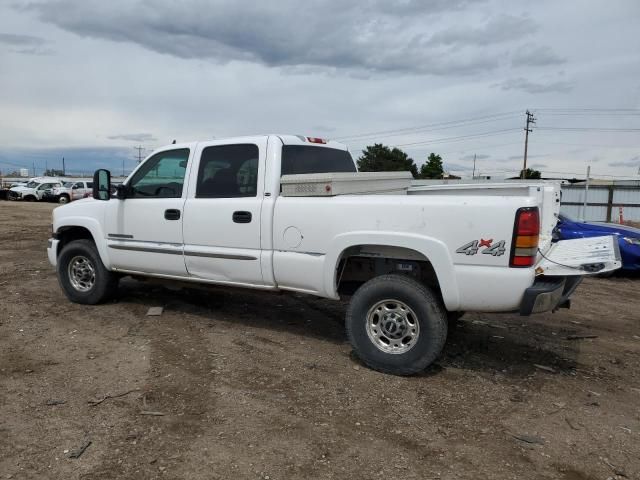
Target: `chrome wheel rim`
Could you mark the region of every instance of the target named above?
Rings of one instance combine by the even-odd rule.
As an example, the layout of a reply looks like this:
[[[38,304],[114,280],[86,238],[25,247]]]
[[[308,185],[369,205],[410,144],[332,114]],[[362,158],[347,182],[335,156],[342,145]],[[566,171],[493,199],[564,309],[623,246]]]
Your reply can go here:
[[[380,350],[386,353],[397,354],[404,354],[415,346],[419,337],[420,331],[418,319],[413,310],[403,302],[393,299],[387,299],[377,303],[367,312],[366,325],[367,334],[374,345]]]
[[[84,256],[74,256],[68,264],[68,277],[73,288],[80,292],[86,292],[92,289],[95,283],[95,268],[89,259]]]

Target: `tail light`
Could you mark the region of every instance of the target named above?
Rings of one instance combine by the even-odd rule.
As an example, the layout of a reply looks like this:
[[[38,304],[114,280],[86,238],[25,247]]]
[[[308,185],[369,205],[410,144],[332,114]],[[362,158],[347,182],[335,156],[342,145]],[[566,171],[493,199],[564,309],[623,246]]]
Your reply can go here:
[[[327,140],[321,138],[313,137],[306,137],[307,141],[311,143],[324,144],[328,143],[327,142]]]
[[[532,267],[535,263],[537,254],[539,238],[540,226],[539,211],[537,207],[526,207],[517,210],[516,215],[510,260],[510,267]]]

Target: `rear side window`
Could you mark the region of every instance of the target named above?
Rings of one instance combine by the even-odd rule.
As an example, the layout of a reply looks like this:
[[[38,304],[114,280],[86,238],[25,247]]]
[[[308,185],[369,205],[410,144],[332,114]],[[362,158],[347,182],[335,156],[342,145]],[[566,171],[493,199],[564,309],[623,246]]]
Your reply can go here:
[[[199,167],[196,191],[196,198],[219,198],[252,197],[257,196],[257,184],[259,149],[256,144],[233,144],[207,147],[203,150]]]
[[[295,145],[284,145],[282,151],[282,175],[295,174],[325,173],[332,172],[357,172],[351,156],[348,151],[322,147]]]

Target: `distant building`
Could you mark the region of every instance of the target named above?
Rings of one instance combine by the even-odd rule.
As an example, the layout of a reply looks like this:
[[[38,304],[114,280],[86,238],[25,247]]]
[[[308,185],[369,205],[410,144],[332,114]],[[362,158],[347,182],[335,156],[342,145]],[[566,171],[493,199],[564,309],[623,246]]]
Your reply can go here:
[[[20,177],[29,177],[29,170],[25,168],[21,168],[19,172],[20,173]]]

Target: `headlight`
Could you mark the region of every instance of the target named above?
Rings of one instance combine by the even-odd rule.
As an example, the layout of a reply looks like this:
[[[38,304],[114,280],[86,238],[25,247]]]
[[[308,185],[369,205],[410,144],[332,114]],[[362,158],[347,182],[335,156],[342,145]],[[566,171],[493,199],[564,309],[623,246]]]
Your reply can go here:
[[[628,243],[634,245],[639,245],[640,247],[640,238],[628,237],[623,237],[623,240]]]

